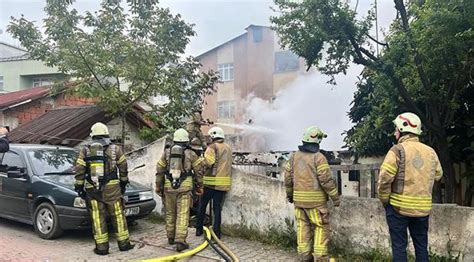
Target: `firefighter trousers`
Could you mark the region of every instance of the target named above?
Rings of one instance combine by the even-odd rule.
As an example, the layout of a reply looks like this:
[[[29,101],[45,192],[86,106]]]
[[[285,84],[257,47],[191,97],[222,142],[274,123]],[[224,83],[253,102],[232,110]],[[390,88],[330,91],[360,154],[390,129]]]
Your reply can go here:
[[[89,198],[88,203],[89,212],[92,219],[92,223],[93,233],[97,250],[104,251],[108,251],[109,247],[109,238],[107,220],[108,216],[113,225],[114,231],[119,247],[127,245],[129,242],[129,234],[127,226],[127,222],[123,210],[123,205],[122,198],[120,197],[115,199],[100,200],[93,198]],[[119,193],[121,189],[118,187]]]
[[[301,261],[313,261],[313,257],[315,261],[329,261],[328,250],[329,234],[328,213],[323,213],[317,208],[303,208],[295,207],[296,220],[297,226],[297,250]]]
[[[166,227],[167,235],[168,239],[173,239],[177,242],[182,243],[186,243],[186,240],[188,232],[189,219],[191,203],[192,203],[191,193],[190,191],[184,192],[164,192],[164,199],[166,218]]]

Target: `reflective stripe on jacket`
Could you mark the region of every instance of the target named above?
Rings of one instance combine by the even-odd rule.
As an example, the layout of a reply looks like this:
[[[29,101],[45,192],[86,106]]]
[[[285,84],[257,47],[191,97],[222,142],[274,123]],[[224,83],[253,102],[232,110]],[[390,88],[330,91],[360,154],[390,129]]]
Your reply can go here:
[[[328,196],[334,201],[338,201],[339,199],[338,192],[327,161],[324,155],[321,152],[313,153],[298,151],[293,154],[288,162],[284,165],[283,170],[285,178],[285,185],[288,197],[292,195],[295,207],[306,208],[326,208]]]
[[[230,190],[231,185],[232,181],[231,177],[232,169],[232,151],[229,145],[223,142],[223,140],[218,140],[206,148],[204,156],[206,168],[211,169],[211,172],[206,172],[206,173],[203,179],[203,182],[206,187],[212,188],[216,190],[222,191],[226,191]]]
[[[439,181],[442,176],[442,169],[436,152],[430,147],[420,142],[417,136],[409,134],[400,138],[398,144],[392,147],[386,156],[381,166],[378,182],[378,198],[385,204],[389,203],[402,215],[413,217],[420,217],[429,215],[432,205],[432,191],[434,180]]]

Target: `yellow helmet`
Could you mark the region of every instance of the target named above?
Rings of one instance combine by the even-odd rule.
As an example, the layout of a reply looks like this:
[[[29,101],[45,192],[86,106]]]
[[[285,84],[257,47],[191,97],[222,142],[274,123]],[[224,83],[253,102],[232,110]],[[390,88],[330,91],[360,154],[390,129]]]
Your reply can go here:
[[[97,136],[108,136],[109,134],[109,133],[108,129],[106,125],[100,122],[98,122],[93,125],[92,124],[90,136],[92,137]]]
[[[322,132],[319,128],[315,126],[312,126],[305,129],[302,141],[308,143],[317,143],[319,144],[322,140],[322,139],[327,137],[327,135]]]
[[[221,138],[224,139],[225,137],[225,135],[223,129],[219,127],[213,127],[208,131],[208,135],[213,139],[217,138]]]
[[[174,132],[173,141],[176,142],[189,142],[189,135],[187,131],[185,129],[181,128],[179,129],[178,129]]]
[[[406,112],[397,116],[393,121],[393,122],[400,132],[402,133],[406,132],[416,134],[414,135],[419,135],[422,133],[421,126],[421,121],[419,117],[416,114],[408,112]]]

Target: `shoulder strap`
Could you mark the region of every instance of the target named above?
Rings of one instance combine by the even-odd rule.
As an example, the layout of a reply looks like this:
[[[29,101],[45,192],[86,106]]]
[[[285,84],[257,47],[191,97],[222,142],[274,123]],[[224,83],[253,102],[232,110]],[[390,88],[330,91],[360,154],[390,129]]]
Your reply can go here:
[[[405,176],[406,155],[403,145],[399,144],[397,144],[392,148],[394,153],[398,156],[398,170],[394,180],[392,183],[392,192],[399,194],[403,193]]]

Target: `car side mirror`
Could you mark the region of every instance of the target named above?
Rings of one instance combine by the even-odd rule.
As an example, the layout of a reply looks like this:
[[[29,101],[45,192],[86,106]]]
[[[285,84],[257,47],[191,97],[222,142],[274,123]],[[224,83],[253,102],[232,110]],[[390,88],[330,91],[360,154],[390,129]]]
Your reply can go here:
[[[10,178],[26,178],[27,175],[24,168],[18,168],[16,167],[12,168],[10,167],[7,172],[7,177]]]

